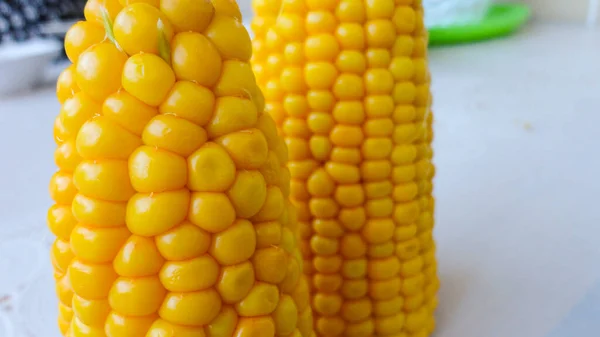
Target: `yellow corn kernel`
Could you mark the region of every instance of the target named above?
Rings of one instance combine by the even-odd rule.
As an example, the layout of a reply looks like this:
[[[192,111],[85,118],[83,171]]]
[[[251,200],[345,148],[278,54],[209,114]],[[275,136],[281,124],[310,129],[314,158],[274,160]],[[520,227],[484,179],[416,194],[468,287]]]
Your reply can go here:
[[[72,26],[67,32],[65,36],[65,50],[68,57],[71,62],[76,63],[80,55],[91,46],[104,40],[105,33],[100,26],[90,22],[84,21],[80,21]]]
[[[182,1],[160,1],[160,9],[173,25],[178,32],[187,31],[194,31],[200,33],[206,28],[213,18],[215,10],[211,2],[201,2],[190,0],[186,0]]]
[[[127,226],[132,233],[142,236],[152,236],[161,234],[172,228],[183,221],[187,216],[190,200],[190,194],[188,190],[184,189],[178,191],[170,192],[142,194],[142,193],[134,195],[130,200],[127,207]]]
[[[208,251],[211,240],[210,234],[199,228],[199,227],[188,222],[185,222],[180,225],[162,234],[155,237],[157,248],[165,259],[172,261],[179,261],[197,257]]]
[[[85,324],[91,326],[97,326],[103,324],[108,316],[111,310],[108,300],[89,300],[75,294],[72,301],[73,311],[76,316]]]
[[[120,80],[122,71],[127,59],[126,55],[111,43],[105,42],[93,45],[84,51],[79,57],[77,61],[76,79],[78,87],[89,96],[98,101],[101,102],[107,97],[121,88],[121,82]]]
[[[174,337],[178,336],[185,337],[206,337],[203,327],[193,327],[180,325],[171,323],[163,319],[156,319],[148,330],[146,337]]]
[[[206,337],[213,337],[228,336],[232,335],[237,324],[238,319],[238,315],[236,311],[232,308],[228,306],[224,306],[219,314],[206,328]]]
[[[215,259],[209,255],[205,255],[200,257],[185,261],[174,261],[165,263],[160,272],[160,276],[161,282],[166,289],[173,292],[191,292],[206,289],[212,286],[216,283],[219,273],[219,266]]]
[[[305,138],[313,128],[332,129],[334,121],[324,112],[311,124],[305,119],[313,109],[309,104],[331,105],[333,98],[317,93],[311,103],[303,95],[305,70],[301,63],[306,59],[303,44],[293,44],[286,52],[270,59],[271,66],[256,77],[251,65],[252,43],[242,23],[240,10],[235,0],[177,1],[139,0],[88,0],[84,12],[87,21],[77,22],[68,32],[64,46],[73,65],[64,70],[57,81],[56,94],[62,107],[52,126],[57,147],[53,154],[58,170],[51,178],[49,191],[54,204],[48,211],[47,223],[55,238],[50,252],[59,303],[58,323],[62,336],[209,337],[314,337],[308,284],[302,272],[304,268],[297,235],[300,227],[297,218],[310,217],[308,203],[305,212],[298,215],[288,199],[290,194],[310,196],[308,190],[297,190],[298,180],[308,178],[318,163],[311,159],[311,143]],[[277,126],[265,109],[293,113],[298,119],[287,124],[286,132],[301,139],[295,146],[302,149],[303,159],[294,151],[295,169],[289,171],[287,143],[279,136]],[[273,72],[289,60],[300,66],[277,78],[263,96],[256,80]],[[299,93],[280,106],[265,105],[265,97],[275,97],[289,88]],[[312,25],[329,24],[330,42],[336,22],[333,13],[325,11]],[[304,31],[304,21],[294,16],[289,32]],[[418,177],[430,175],[427,162],[415,167]],[[263,48],[278,44],[282,37],[271,36]],[[325,226],[323,233],[342,230],[342,224]],[[426,79],[426,68],[418,66],[419,79]],[[416,138],[426,139],[429,134],[419,129]],[[419,160],[424,160],[428,149],[419,149]],[[319,212],[326,212],[327,202],[316,206]],[[415,98],[422,101],[426,96],[419,90]],[[339,74],[333,69],[330,87]],[[276,14],[276,6],[264,5]],[[317,59],[324,53],[314,48]],[[319,140],[313,141],[313,149],[320,146]],[[297,2],[290,7],[303,10]]]
[[[78,224],[73,230],[71,234],[70,241],[72,251],[81,259],[87,261],[95,263],[107,263],[113,261],[120,249],[131,234],[126,227],[104,228],[88,228]]]
[[[169,115],[160,115],[155,117],[148,123],[143,132],[142,137],[143,142],[149,146],[156,147],[176,153],[185,158],[192,153],[207,141],[207,132],[202,128],[191,122],[184,119]],[[177,137],[178,134],[185,134],[186,138]]]
[[[114,21],[114,35],[116,40],[121,47],[127,54],[132,55],[143,52],[158,54],[158,38],[159,30],[157,22],[161,20],[164,27],[161,33],[169,40],[173,37],[173,30],[170,23],[166,18],[157,8],[145,3],[131,3],[118,13]]]
[[[141,101],[151,106],[157,106],[162,103],[173,86],[175,82],[175,76],[173,71],[170,67],[164,60],[157,56],[152,54],[136,54],[128,59],[125,64],[122,73],[122,85],[125,90]]]
[[[201,291],[185,293],[168,293],[160,309],[159,314],[162,318],[170,322],[177,324],[192,326],[203,326],[211,322],[219,314],[221,307],[221,300],[218,294],[213,288]]]
[[[107,335],[114,336],[141,335],[145,334],[153,323],[158,318],[156,315],[152,315],[137,317],[125,316],[113,311],[109,315],[105,323],[105,332]]]
[[[219,263],[223,265],[232,265],[240,263],[249,259],[254,254],[256,245],[256,235],[252,225],[249,221],[243,220],[238,220],[230,227],[214,236],[210,250],[211,255],[216,258]]]
[[[151,277],[129,278],[122,277],[115,281],[110,291],[108,298],[111,308],[118,312],[128,316],[145,316],[156,312],[165,298],[166,291],[157,276],[149,276]]]
[[[283,2],[274,0],[253,0],[256,16],[253,21],[255,32],[253,68],[261,72],[257,82],[265,92],[265,102],[288,146],[290,161],[288,165],[292,179],[291,198],[298,211],[303,259],[309,264],[302,269],[312,280],[312,301],[315,312],[315,334],[326,336],[428,336],[432,330],[434,300],[437,284],[433,238],[433,203],[431,181],[435,173],[432,163],[431,139],[430,82],[426,58],[426,39],[421,1],[401,0],[292,0]]]
[[[76,69],[75,65],[71,65],[62,71],[57,80],[56,90],[57,98],[62,105],[69,98],[70,98],[78,92],[81,91],[77,85],[75,77],[76,77]]]
[[[74,293],[84,298],[95,300],[107,298],[107,296],[113,283],[116,279],[117,275],[110,264],[94,264],[88,263],[78,260],[74,260],[69,267],[69,279]]]
[[[160,114],[169,114],[177,116],[192,122],[202,127],[209,122],[212,116],[215,100],[215,96],[213,92],[207,88],[192,82],[186,81],[179,81],[175,83],[167,97],[159,107]]]
[[[123,8],[119,0],[89,0],[86,4],[84,11],[84,15],[87,21],[100,25],[102,25],[104,21],[103,18],[103,11],[107,11],[108,17],[113,21],[117,15]]]
[[[272,318],[268,316],[262,316],[264,317],[248,318],[241,318],[238,323],[237,327],[234,333],[234,336],[239,337],[250,337],[275,336],[275,324]]]
[[[122,247],[118,254],[114,259],[113,264],[115,270],[119,275],[129,277],[139,277],[156,275],[160,270],[164,263],[164,259],[161,255],[153,239],[132,235]]]

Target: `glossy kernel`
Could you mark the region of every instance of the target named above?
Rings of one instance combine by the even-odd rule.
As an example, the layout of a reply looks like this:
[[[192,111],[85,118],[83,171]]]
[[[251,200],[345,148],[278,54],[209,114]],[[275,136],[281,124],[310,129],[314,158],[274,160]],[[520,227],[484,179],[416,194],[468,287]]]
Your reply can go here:
[[[222,193],[209,193],[203,192],[192,194],[190,210],[188,216],[189,220],[202,229],[210,233],[218,233],[226,229],[231,226],[236,218],[236,213],[233,205],[226,195]]]
[[[236,169],[235,164],[228,153],[220,146],[214,143],[207,143],[191,155],[188,159],[189,180],[188,185],[191,190],[202,192],[222,192],[228,189],[234,182],[236,175]]]
[[[181,189],[187,184],[187,163],[185,158],[171,152],[160,150],[150,146],[141,146],[131,156],[129,160],[129,173],[132,185],[138,192],[146,193],[153,192],[161,192]]]
[[[103,41],[105,37],[105,33],[100,26],[90,22],[84,21],[80,21],[73,25],[67,32],[65,36],[65,50],[69,60],[75,64],[82,53],[87,49],[94,45]]]
[[[165,260],[161,255],[154,240],[155,239],[132,235],[122,247],[113,262],[114,269],[120,276],[135,277],[151,276],[157,274],[160,270]]]
[[[190,194],[187,190],[179,190],[180,191],[144,194],[137,194],[130,199],[127,208],[127,226],[132,233],[142,236],[152,236],[162,234],[183,221],[187,217]]]
[[[105,299],[108,295],[113,282],[117,279],[117,274],[115,273],[111,264],[89,264],[78,260],[74,260],[69,267],[69,279],[74,293],[86,299],[95,300]]]
[[[254,253],[256,246],[256,234],[250,222],[245,220],[239,220],[226,230],[215,235],[210,250],[211,255],[222,265],[234,265],[248,260]]]
[[[76,80],[79,88],[84,92],[95,100],[101,102],[106,98],[121,88],[121,76],[122,70],[126,64],[127,58],[126,54],[118,50],[114,44],[107,42],[102,42],[91,47],[81,54],[78,59],[77,64]]]
[[[278,288],[274,285],[263,283],[256,283],[253,288],[249,291],[248,295],[236,305],[236,309],[240,316],[249,317],[259,316],[271,314],[276,309],[280,296]]]
[[[80,260],[92,263],[109,263],[114,259],[122,246],[129,237],[130,233],[126,227],[104,228],[89,228],[82,225],[77,225],[73,230],[70,238],[71,248],[76,255]]]
[[[262,174],[258,171],[239,171],[234,183],[227,193],[235,209],[237,216],[243,218],[249,218],[259,213],[264,204],[267,199],[267,190],[266,183]]]
[[[104,101],[102,108],[102,114],[125,129],[134,134],[140,136],[147,124],[158,112],[156,108],[147,105],[125,91],[119,91],[111,95]]]
[[[113,285],[110,291],[108,298],[111,308],[122,315],[131,316],[146,316],[156,312],[165,298],[166,291],[156,276],[132,278],[120,277]]]
[[[145,128],[142,137],[144,144],[169,151],[184,157],[188,156],[207,141],[207,134],[204,129],[187,120],[170,115],[159,115],[152,119]]]
[[[206,125],[212,117],[215,97],[212,91],[205,87],[189,81],[177,81],[165,99],[159,107],[160,113],[167,115],[171,114],[183,118],[200,126]]]
[[[140,53],[147,53],[158,54],[159,34],[162,34],[169,42],[173,35],[173,29],[168,19],[155,7],[145,3],[132,3],[125,7],[115,18],[113,28],[115,38],[119,45],[127,54],[132,55]],[[163,29],[159,31],[159,19],[163,25]]]
[[[75,185],[80,193],[90,197],[108,201],[127,201],[133,195],[134,191],[129,179],[127,164],[125,161],[108,160],[104,161],[90,161],[88,160],[81,163],[76,169],[73,176]]]
[[[244,169],[258,169],[266,162],[268,154],[268,145],[265,137],[261,131],[257,129],[250,129],[228,134],[218,139],[217,142],[218,143],[225,148],[235,162],[237,168]]]
[[[163,59],[156,55],[152,54],[136,54],[128,59],[124,66],[122,74],[122,84],[125,89],[129,93],[143,102],[151,106],[158,106],[164,101],[175,82],[175,76],[171,68]]]
[[[76,145],[78,153],[83,159],[116,159],[127,160],[134,150],[142,144],[140,139],[106,117],[100,116],[85,123],[81,128],[76,139]]]
[[[70,98],[78,92],[81,91],[76,82],[76,65],[73,64],[63,70],[59,76],[57,80],[56,89],[56,94],[59,101],[62,105],[68,98]]]
[[[216,282],[219,275],[219,266],[216,260],[209,255],[205,255],[200,257],[185,261],[168,261],[162,268],[159,275],[161,282],[166,289],[173,292],[190,292],[202,290],[213,286]]]
[[[207,252],[209,248],[211,240],[210,234],[201,229],[197,226],[188,222],[184,222],[161,235],[157,235],[155,239],[157,248],[165,259],[172,261],[179,261],[197,257]]]
[[[182,32],[175,36],[172,43],[172,59],[174,72],[178,80],[188,80],[202,86],[211,87],[217,82],[221,73],[222,61],[219,52],[206,36],[198,33],[190,32]]]
[[[167,294],[161,307],[160,306],[159,314],[163,319],[176,324],[197,327],[203,326],[211,322],[220,312],[222,304],[221,299],[216,291],[213,288],[197,292],[183,293],[171,293]]]
[[[202,33],[211,21],[214,15],[215,9],[211,1],[198,1],[190,0],[168,1],[162,0],[164,1],[160,1],[160,10],[169,20],[178,32],[187,31],[192,31]]]
[[[241,21],[233,17],[222,15],[216,15],[204,32],[206,36],[216,47],[225,59],[231,59],[243,61],[249,61],[252,51],[252,46],[250,38],[246,30]],[[230,39],[234,35],[236,38],[235,43],[231,43]]]

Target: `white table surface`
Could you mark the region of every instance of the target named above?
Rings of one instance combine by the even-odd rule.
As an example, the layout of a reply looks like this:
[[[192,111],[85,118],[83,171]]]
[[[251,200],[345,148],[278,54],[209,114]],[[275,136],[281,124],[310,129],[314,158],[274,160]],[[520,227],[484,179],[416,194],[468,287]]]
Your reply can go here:
[[[512,38],[468,46],[433,49],[430,53],[435,98],[436,126],[435,148],[438,171],[435,191],[438,203],[436,232],[441,280],[438,337],[593,337],[600,331],[600,323],[594,323],[600,316],[600,209],[597,199],[600,186],[600,33],[569,26],[533,26]],[[56,303],[48,255],[49,239],[45,225],[45,214],[50,202],[46,187],[54,168],[53,157],[52,122],[59,108],[52,89],[0,100],[0,337],[56,337]]]

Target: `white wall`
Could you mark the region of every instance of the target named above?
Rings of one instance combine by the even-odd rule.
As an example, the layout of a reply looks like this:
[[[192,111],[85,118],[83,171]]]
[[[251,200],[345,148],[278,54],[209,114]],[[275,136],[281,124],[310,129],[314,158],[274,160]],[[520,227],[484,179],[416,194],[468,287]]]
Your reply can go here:
[[[251,5],[251,1],[253,0],[238,0],[238,3],[242,12],[244,21],[249,22],[253,14],[252,12]]]
[[[557,21],[564,21],[585,23],[588,15],[588,6],[589,0],[526,0],[525,2],[531,4],[535,17],[542,20]]]

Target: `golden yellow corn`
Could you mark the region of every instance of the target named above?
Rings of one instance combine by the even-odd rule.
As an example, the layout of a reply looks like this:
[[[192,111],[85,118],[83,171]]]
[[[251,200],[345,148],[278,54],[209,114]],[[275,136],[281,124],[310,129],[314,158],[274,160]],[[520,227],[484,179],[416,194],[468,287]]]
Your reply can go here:
[[[435,249],[432,235],[434,206],[432,191],[433,168],[431,142],[430,81],[426,58],[427,42],[421,0],[252,0],[256,16],[252,23],[255,34],[253,64],[258,82],[264,92],[267,111],[273,116],[289,149],[292,200],[297,207],[306,272],[311,278],[312,303],[317,336],[371,337],[378,336],[426,337],[433,331],[438,283],[436,272]]]
[[[264,100],[249,64],[252,48],[249,36],[242,24],[240,11],[234,0],[89,0],[85,9],[86,20],[75,24],[66,35],[65,48],[73,64],[62,73],[57,84],[57,95],[62,107],[54,126],[58,172],[51,178],[50,193],[55,203],[48,212],[48,225],[57,238],[51,251],[59,303],[59,327],[64,336],[123,337],[313,337],[313,317],[309,302],[309,286],[303,275],[301,254],[297,243],[297,214],[288,199],[290,175],[286,167],[287,149],[271,117],[264,112]]]

